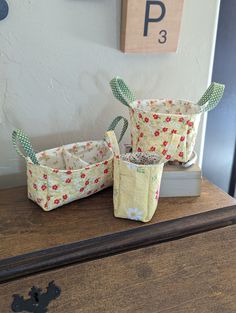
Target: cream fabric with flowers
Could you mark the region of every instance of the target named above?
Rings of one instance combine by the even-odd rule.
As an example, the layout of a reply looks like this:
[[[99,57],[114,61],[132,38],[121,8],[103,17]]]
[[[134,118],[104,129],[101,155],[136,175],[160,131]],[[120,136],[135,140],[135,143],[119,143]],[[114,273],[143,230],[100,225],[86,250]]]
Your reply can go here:
[[[129,108],[131,125],[132,146],[133,152],[137,151],[150,152],[155,152],[161,155],[166,155],[166,147],[170,141],[172,135],[176,134],[180,135],[179,144],[174,154],[172,154],[171,161],[177,160],[180,162],[187,162],[191,157],[194,147],[199,125],[201,114],[215,108],[224,94],[224,85],[216,83],[212,83],[197,103],[184,100],[160,99],[136,100],[136,98],[124,81],[120,77],[116,77],[111,80],[110,85],[112,89],[114,96],[126,106]]]
[[[112,185],[113,181],[113,160],[115,155],[119,154],[119,146],[114,131],[119,123],[123,120],[123,126],[120,133],[119,142],[121,141],[128,127],[128,123],[127,119],[121,116],[117,116],[110,124],[103,140],[97,141],[89,141],[70,144],[40,152],[36,154],[30,141],[29,137],[25,134],[23,130],[17,129],[12,132],[12,143],[18,155],[25,159],[27,166],[27,175],[28,197],[39,205],[46,212],[78,199],[84,198]]]
[[[46,211],[49,211],[75,200],[89,196],[112,185],[113,181],[113,161],[114,155],[113,146],[116,153],[119,153],[119,147],[113,131],[108,131],[105,136],[107,140],[83,142],[67,145],[57,148],[41,152],[36,155],[41,165],[33,164],[28,157],[27,162],[28,192],[28,197],[34,201]]]

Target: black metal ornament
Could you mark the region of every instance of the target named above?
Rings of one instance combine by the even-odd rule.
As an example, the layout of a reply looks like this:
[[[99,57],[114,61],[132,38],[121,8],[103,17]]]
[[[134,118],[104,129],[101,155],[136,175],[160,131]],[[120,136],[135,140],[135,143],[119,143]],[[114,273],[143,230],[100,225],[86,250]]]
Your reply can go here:
[[[13,312],[23,312],[40,313],[44,313],[49,312],[47,308],[49,304],[52,300],[54,300],[59,297],[61,293],[61,289],[53,283],[55,282],[53,281],[51,282],[50,282],[47,288],[46,287],[47,291],[48,292],[42,293],[42,289],[33,286],[28,295],[31,297],[28,299],[24,299],[24,297],[19,295],[20,294],[14,294],[13,297],[13,302],[11,307]]]
[[[6,18],[8,14],[9,10],[9,8],[8,4],[6,0],[0,0],[0,20],[2,20]]]

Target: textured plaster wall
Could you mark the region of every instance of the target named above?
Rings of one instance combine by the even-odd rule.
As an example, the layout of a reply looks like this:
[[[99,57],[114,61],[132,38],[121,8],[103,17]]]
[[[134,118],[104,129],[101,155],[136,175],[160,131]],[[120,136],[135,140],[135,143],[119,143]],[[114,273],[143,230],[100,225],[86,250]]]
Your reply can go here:
[[[125,78],[132,86],[137,96],[141,98],[170,97],[197,100],[208,85],[211,73],[219,6],[219,0],[185,0],[184,11],[178,53],[174,54],[150,55],[126,55],[119,51],[120,10],[121,0],[8,0],[10,9],[8,18],[0,22],[0,188],[25,183],[24,162],[17,157],[10,143],[10,134],[14,127],[23,128],[32,139],[32,143],[37,151],[80,140],[101,138],[111,119],[118,114],[128,115],[127,109],[113,99],[107,82],[117,74]],[[196,149],[200,155],[199,163],[201,163],[203,142],[205,127],[203,122],[200,128]]]

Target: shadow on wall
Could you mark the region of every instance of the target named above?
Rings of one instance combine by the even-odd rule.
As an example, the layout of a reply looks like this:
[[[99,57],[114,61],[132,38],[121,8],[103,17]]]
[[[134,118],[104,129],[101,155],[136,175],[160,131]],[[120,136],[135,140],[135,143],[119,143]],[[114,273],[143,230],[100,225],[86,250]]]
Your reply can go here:
[[[84,110],[85,116],[85,120],[83,120],[85,131],[89,124],[89,129],[91,133],[97,134],[97,129],[102,129],[106,130],[116,115],[120,115],[124,114],[128,115],[128,111],[126,108],[120,109],[123,107],[113,98],[111,90],[109,86],[109,82],[112,77],[105,71],[99,70],[94,76],[87,72],[83,72],[78,79],[78,89],[84,94],[88,95],[87,103],[83,103],[83,107],[87,109]],[[95,111],[96,113],[96,119],[95,116]],[[104,122],[104,117],[106,118]],[[90,122],[88,119],[89,116]]]
[[[77,80],[77,88],[81,94],[86,95],[82,100],[78,95],[78,104],[76,100],[63,104],[66,114],[60,114],[61,110],[56,110],[48,105],[44,108],[40,106],[40,111],[35,112],[39,105],[29,107],[30,113],[24,107],[16,113],[14,113],[13,107],[4,107],[3,114],[3,135],[6,149],[1,153],[0,164],[0,188],[6,188],[10,186],[26,185],[25,164],[24,160],[18,157],[11,144],[11,133],[13,129],[20,128],[29,136],[32,144],[35,151],[38,152],[76,142],[91,140],[101,140],[113,119],[118,115],[128,116],[128,109],[113,99],[108,83],[111,78],[108,73],[99,70],[94,77],[91,73],[83,71]],[[32,125],[34,125],[34,130],[38,137],[34,137],[32,133]],[[25,118],[26,113],[32,118]],[[44,133],[40,135],[42,128]],[[6,174],[8,170],[9,175]]]
[[[61,85],[56,84],[56,81],[51,79],[53,86],[53,94],[44,94],[43,90],[48,91],[46,85],[42,90],[42,97],[37,99],[37,102],[32,104],[27,98],[22,99],[22,103],[18,104],[17,99],[8,97],[0,109],[0,114],[3,124],[12,129],[19,128],[29,132],[32,130],[32,125],[34,125],[34,131],[39,132],[43,129],[48,130],[52,133],[57,133],[60,138],[59,144],[63,144],[69,140],[68,136],[64,136],[65,133],[74,131],[81,140],[91,140],[85,136],[88,132],[96,135],[94,136],[101,136],[101,132],[106,130],[112,120],[118,113],[122,114],[120,109],[122,106],[114,100],[109,86],[109,82],[112,77],[105,71],[99,70],[94,75],[84,70],[75,80],[75,87],[67,89]],[[17,112],[15,108],[17,102]],[[122,111],[129,113],[125,109]],[[56,107],[54,104],[58,101]],[[49,101],[46,100],[48,95]]]
[[[73,10],[76,15],[74,21],[70,21],[70,25],[72,25],[74,29],[70,29],[70,34],[76,33],[76,37],[107,47],[112,48],[116,50],[120,48],[120,32],[121,10],[121,4],[122,0],[83,0],[65,0],[72,3],[71,10]],[[75,9],[74,4],[76,2],[83,4],[79,8],[79,18]],[[94,16],[96,16],[96,20],[98,20],[100,15],[99,27],[94,21]],[[97,36],[98,31],[100,35]],[[89,24],[89,27],[85,26]]]

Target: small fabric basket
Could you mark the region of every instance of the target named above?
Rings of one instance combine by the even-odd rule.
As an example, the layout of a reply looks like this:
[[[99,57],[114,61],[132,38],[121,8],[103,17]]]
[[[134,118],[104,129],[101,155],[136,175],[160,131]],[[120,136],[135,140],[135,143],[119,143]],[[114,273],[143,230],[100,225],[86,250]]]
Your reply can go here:
[[[28,137],[20,130],[15,130],[12,135],[13,144],[19,154],[25,158],[27,167],[27,175],[28,197],[39,205],[45,211],[49,211],[68,203],[91,195],[99,191],[112,185],[113,181],[113,165],[114,153],[119,151],[119,147],[113,130],[106,132],[104,139],[99,141],[91,141],[75,143],[48,150],[35,154]],[[123,137],[124,133],[128,126],[128,121],[122,117],[118,117],[112,124],[114,128],[121,119],[124,119],[124,125],[120,139]],[[27,156],[25,157],[18,148],[16,140],[20,142]]]
[[[115,217],[123,218],[145,222],[149,222],[152,218],[157,208],[160,190],[161,181],[164,163],[169,160],[165,157],[160,157],[156,154],[150,153],[137,152],[135,153],[130,153],[114,157],[114,187],[113,191],[114,213]],[[172,136],[171,144],[168,145],[167,150],[168,156],[175,152],[179,141],[179,136],[177,135]]]
[[[201,114],[215,108],[223,95],[224,91],[224,85],[213,82],[196,105],[192,102],[184,100],[162,99],[137,100],[123,80],[117,76],[110,83],[114,96],[125,105],[129,107],[131,126],[131,133],[132,141],[131,143],[133,151],[144,152],[155,152],[161,155],[166,155],[166,146],[170,141],[172,134],[176,134],[180,135],[180,141],[175,153],[172,157],[170,161],[188,162],[191,157],[194,147],[199,125]]]

